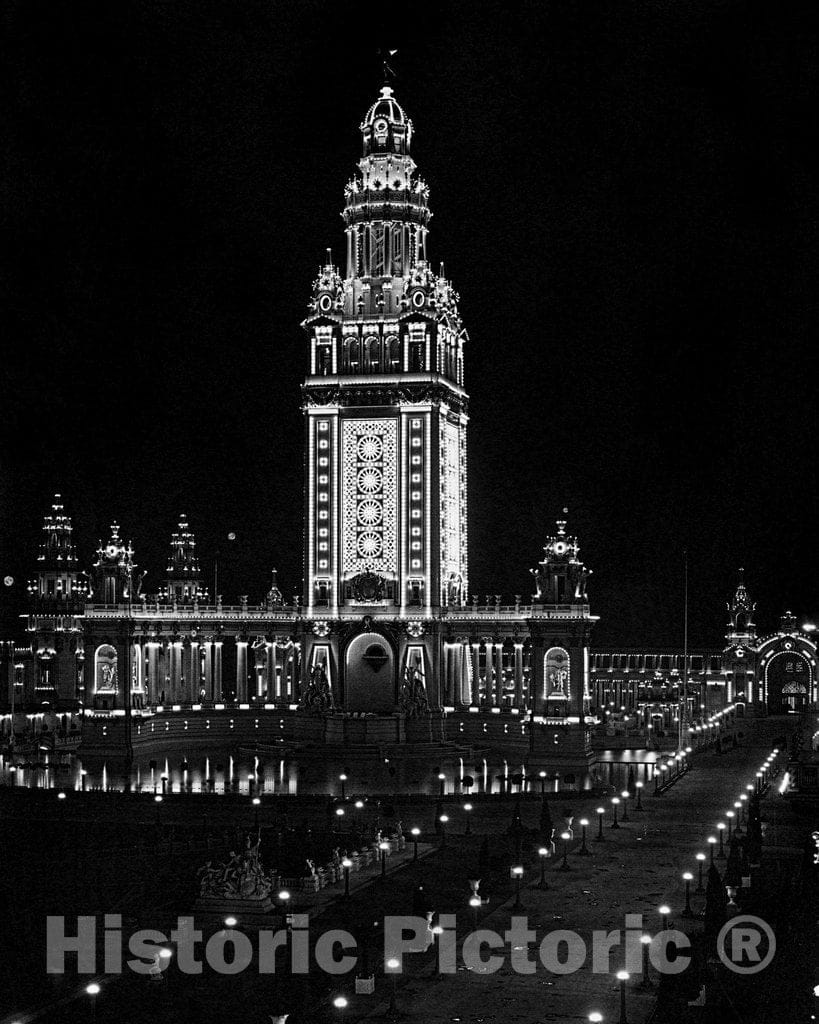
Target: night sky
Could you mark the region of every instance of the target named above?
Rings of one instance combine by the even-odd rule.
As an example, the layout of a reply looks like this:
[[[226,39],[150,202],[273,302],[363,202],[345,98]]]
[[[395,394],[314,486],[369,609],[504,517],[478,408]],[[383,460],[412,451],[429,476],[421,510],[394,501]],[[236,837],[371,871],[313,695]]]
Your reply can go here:
[[[774,628],[782,610],[817,616],[817,393],[807,359],[816,338],[817,196],[816,160],[817,35],[809,4],[672,1],[393,4],[399,22],[385,22],[384,5],[259,0],[53,4],[9,0],[2,12],[0,137],[2,395],[1,574],[16,577],[3,591],[5,636],[11,635],[52,491],[62,491],[84,565],[117,517],[153,592],[163,578],[168,539],[179,512],[188,514],[209,579],[215,550],[221,550],[220,591],[260,600],[275,565],[286,596],[301,588],[302,432],[299,385],[307,366],[306,338],[299,326],[326,246],[342,257],[342,192],[360,154],[359,123],[381,84],[378,47],[397,47],[395,93],[414,123],[413,154],[432,191],[431,257],[446,263],[469,334],[466,383],[470,394],[470,593],[532,594],[529,572],[564,505],[588,566],[598,645],[682,643],[682,551],[689,549],[692,641],[719,644],[737,566],[745,566],[763,632]]]

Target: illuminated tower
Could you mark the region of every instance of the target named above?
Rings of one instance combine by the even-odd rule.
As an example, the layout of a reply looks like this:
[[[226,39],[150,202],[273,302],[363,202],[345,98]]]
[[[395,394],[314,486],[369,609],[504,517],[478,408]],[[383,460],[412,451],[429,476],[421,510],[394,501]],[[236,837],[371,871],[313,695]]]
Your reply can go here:
[[[126,544],[120,537],[118,523],[111,525],[111,536],[105,545],[100,542],[97,552],[97,560],[94,564],[94,584],[93,599],[96,604],[114,605],[128,602],[137,597],[140,579],[136,578],[136,566],[133,560],[134,551],[130,542]]]
[[[78,569],[76,553],[72,537],[72,520],[65,512],[60,495],[55,494],[51,512],[44,517],[43,528],[44,537],[39,549],[37,577],[29,583],[28,589],[35,609],[67,613],[72,610],[80,610],[88,591],[87,580]]]
[[[199,562],[195,552],[195,538],[183,513],[180,517],[178,531],[171,535],[171,551],[166,572],[166,581],[160,591],[159,597],[165,602],[190,603],[207,600],[207,590],[202,586]]]
[[[309,372],[302,390],[306,435],[305,600],[310,615],[317,608],[324,614],[432,614],[436,608],[461,604],[467,591],[466,475],[467,396],[463,387],[463,348],[466,337],[457,308],[457,295],[442,273],[433,273],[427,258],[428,192],[409,153],[413,127],[387,85],[362,122],[363,156],[345,191],[346,272],[343,276],[329,255],[314,284],[309,317],[303,322],[309,338]]]

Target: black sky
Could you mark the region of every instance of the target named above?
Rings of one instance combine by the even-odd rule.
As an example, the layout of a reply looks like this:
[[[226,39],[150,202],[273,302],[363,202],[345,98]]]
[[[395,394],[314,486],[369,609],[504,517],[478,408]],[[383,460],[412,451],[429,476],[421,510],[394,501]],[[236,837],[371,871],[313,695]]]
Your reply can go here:
[[[275,564],[287,595],[301,586],[302,432],[299,385],[306,368],[306,342],[298,327],[326,245],[342,253],[341,194],[359,156],[358,124],[381,84],[376,49],[398,46],[396,94],[415,123],[413,154],[431,188],[433,260],[442,259],[460,294],[469,340],[471,593],[531,593],[529,575],[557,513],[566,505],[589,566],[599,644],[676,643],[681,637],[682,551],[689,548],[694,640],[719,642],[735,568],[744,565],[766,629],[784,609],[817,616],[817,392],[810,357],[816,338],[817,192],[816,163],[817,37],[811,4],[709,2],[445,3],[434,6],[364,4],[194,0],[59,5],[18,1],[3,5],[0,203],[5,260],[2,275],[2,574],[16,577],[5,593],[4,619],[16,611],[50,493],[62,490],[85,563],[113,517],[119,519],[155,589],[177,513],[188,513],[209,574],[215,548],[223,549],[223,592],[261,598]]]

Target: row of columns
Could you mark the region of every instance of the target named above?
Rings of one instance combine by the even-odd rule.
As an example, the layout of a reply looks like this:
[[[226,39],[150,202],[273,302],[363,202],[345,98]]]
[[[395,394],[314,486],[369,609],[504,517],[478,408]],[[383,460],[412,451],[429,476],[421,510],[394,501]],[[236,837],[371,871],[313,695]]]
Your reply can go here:
[[[482,700],[485,706],[499,707],[503,705],[506,695],[506,683],[510,676],[514,684],[511,706],[524,709],[529,705],[525,691],[530,692],[531,667],[529,652],[524,656],[523,643],[514,643],[513,651],[509,652],[502,641],[489,640],[477,641],[466,640],[444,643],[443,674],[443,690],[445,703],[454,706],[481,706]]]
[[[227,698],[233,690],[235,679],[235,697],[241,703],[248,702],[250,697],[260,697],[270,701],[297,701],[299,696],[300,654],[299,645],[289,641],[283,644],[267,641],[254,650],[253,669],[251,673],[247,641],[236,640],[233,664],[225,665],[224,641],[190,639],[186,641],[157,641],[135,642],[133,691],[146,693],[148,703],[197,703],[201,700],[217,702]]]

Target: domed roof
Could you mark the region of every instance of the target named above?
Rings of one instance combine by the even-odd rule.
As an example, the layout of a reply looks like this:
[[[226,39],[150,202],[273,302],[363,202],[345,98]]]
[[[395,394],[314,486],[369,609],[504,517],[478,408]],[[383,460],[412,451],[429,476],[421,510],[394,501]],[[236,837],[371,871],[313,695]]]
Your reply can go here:
[[[379,118],[384,118],[394,124],[404,125],[408,122],[404,111],[392,95],[393,91],[390,86],[385,85],[381,89],[380,97],[370,108],[361,127],[371,126]]]

